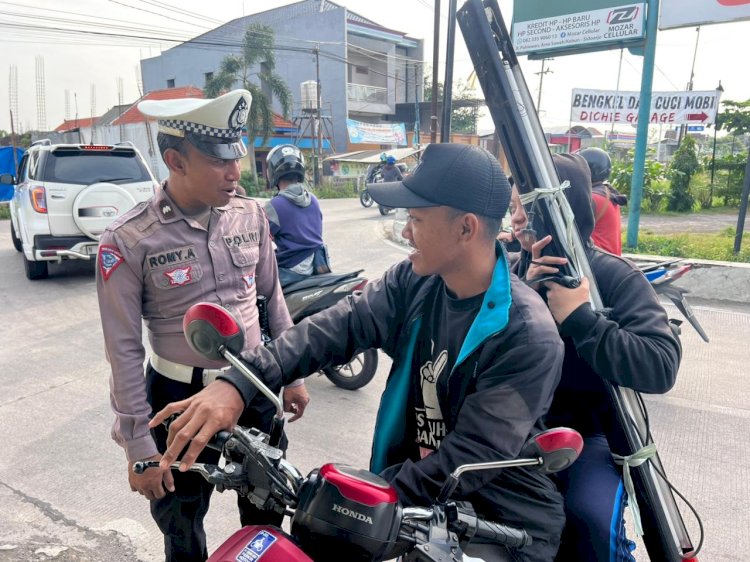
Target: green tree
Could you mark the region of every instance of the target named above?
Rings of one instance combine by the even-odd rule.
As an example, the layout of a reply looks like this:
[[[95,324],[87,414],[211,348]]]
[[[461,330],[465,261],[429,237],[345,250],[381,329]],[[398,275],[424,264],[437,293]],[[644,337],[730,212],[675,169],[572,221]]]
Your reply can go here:
[[[644,165],[643,190],[643,202],[647,210],[654,212],[659,211],[666,193],[661,187],[665,180],[665,168],[663,164],[653,159],[654,155],[653,149],[649,149]],[[610,180],[613,186],[621,192],[629,197],[632,180],[633,170],[634,150],[630,149],[623,159],[613,159]]]
[[[457,133],[475,134],[477,131],[477,124],[480,112],[479,107],[484,104],[481,99],[477,98],[474,92],[465,81],[459,80],[452,96],[453,103],[451,109],[451,131]],[[431,72],[426,71],[423,80],[424,101],[428,102],[432,100],[432,83]],[[438,102],[442,102],[444,95],[444,87],[442,82],[438,82],[437,86],[438,92]]]
[[[739,102],[728,100],[721,103],[726,108],[719,116],[717,123],[718,130],[724,129],[736,136],[741,136],[750,133],[750,99],[743,102]],[[748,149],[746,169],[750,169],[750,151]],[[731,191],[729,188],[729,181],[728,179],[727,191]],[[725,194],[725,202],[728,198]],[[738,187],[743,183],[739,182]],[[743,181],[747,181],[746,177]]]
[[[692,211],[695,202],[694,198],[690,191],[690,181],[692,177],[700,168],[700,164],[696,152],[696,147],[694,139],[690,135],[686,135],[674,155],[674,158],[670,166],[670,174],[671,178],[667,209],[671,211],[684,212]]]
[[[214,97],[233,88],[238,83],[252,94],[252,100],[247,123],[250,158],[250,169],[253,179],[257,181],[255,162],[254,139],[260,135],[265,142],[274,132],[272,103],[274,98],[279,102],[284,117],[288,119],[292,103],[292,95],[287,85],[275,71],[274,32],[272,28],[263,24],[253,24],[247,28],[243,41],[241,56],[229,55],[221,62],[219,71],[206,83],[205,92],[208,97]],[[259,83],[250,80],[255,77]]]

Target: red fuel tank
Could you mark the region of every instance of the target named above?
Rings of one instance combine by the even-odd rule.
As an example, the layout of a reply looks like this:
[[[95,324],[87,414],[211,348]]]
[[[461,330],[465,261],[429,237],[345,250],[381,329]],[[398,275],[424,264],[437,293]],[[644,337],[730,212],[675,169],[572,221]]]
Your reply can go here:
[[[313,562],[280,528],[270,526],[254,525],[244,527],[236,532],[229,538],[209,557],[208,562],[254,562],[262,557],[262,562]]]

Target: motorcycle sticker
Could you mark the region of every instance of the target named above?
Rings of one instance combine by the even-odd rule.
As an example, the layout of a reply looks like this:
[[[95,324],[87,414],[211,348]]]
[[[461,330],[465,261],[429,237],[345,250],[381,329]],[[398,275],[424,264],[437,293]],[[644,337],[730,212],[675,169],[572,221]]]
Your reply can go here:
[[[278,539],[267,531],[260,531],[256,536],[252,538],[242,551],[239,552],[236,558],[236,562],[254,562],[263,556],[263,555],[273,544]]]

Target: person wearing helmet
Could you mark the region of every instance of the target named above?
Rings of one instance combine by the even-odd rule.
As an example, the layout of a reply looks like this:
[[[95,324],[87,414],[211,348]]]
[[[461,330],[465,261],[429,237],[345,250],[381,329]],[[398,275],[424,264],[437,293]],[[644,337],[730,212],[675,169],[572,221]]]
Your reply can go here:
[[[381,172],[382,177],[384,182],[390,182],[401,181],[403,178],[400,170],[396,165],[396,158],[392,156],[387,156],[386,160]]]
[[[604,250],[616,255],[622,255],[620,206],[627,204],[627,197],[616,190],[609,182],[611,170],[611,159],[607,152],[599,148],[592,147],[583,149],[578,152],[587,162],[591,172],[592,188],[592,200],[595,217],[595,225],[592,237],[594,244]]]
[[[311,275],[330,272],[327,249],[323,242],[323,219],[318,200],[304,185],[305,171],[304,157],[298,147],[290,144],[274,147],[267,156],[267,176],[270,186],[278,189],[277,193],[265,206],[272,236],[277,247],[276,254],[279,270],[279,277],[282,287]]]

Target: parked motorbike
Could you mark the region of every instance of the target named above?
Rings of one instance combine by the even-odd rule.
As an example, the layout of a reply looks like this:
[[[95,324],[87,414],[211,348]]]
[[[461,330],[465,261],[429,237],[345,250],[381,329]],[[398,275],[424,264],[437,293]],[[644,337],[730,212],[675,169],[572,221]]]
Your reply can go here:
[[[332,306],[344,297],[364,288],[368,280],[360,275],[362,269],[347,273],[333,273],[312,275],[302,280],[282,287],[283,294],[292,320],[295,324],[307,317]],[[338,387],[350,390],[362,388],[372,380],[376,373],[378,361],[378,354],[376,349],[368,349],[357,355],[347,364],[326,367],[322,371],[327,378]]]
[[[231,431],[217,433],[210,446],[222,452],[224,466],[196,463],[190,468],[216,486],[217,491],[236,490],[258,507],[291,517],[290,534],[272,526],[254,525],[245,527],[236,532],[211,555],[209,562],[233,562],[237,560],[256,560],[263,555],[267,562],[305,562],[316,560],[378,561],[402,556],[405,561],[463,561],[463,548],[473,540],[496,543],[516,549],[531,544],[531,538],[524,530],[485,520],[476,515],[470,503],[449,500],[463,473],[470,471],[528,466],[549,474],[567,468],[579,455],[583,445],[581,436],[573,430],[561,428],[545,431],[529,440],[518,459],[460,466],[450,476],[431,507],[401,507],[395,488],[375,474],[345,465],[329,463],[313,470],[305,477],[285,459],[282,451],[277,448],[284,422],[282,405],[278,397],[251,372],[238,356],[244,345],[244,332],[228,311],[213,303],[200,303],[188,309],[183,324],[189,344],[196,352],[213,359],[226,359],[246,376],[275,404],[277,412],[270,434],[236,426]],[[136,474],[159,464],[154,460],[133,463]]]
[[[692,263],[683,264],[681,258],[653,264],[638,264],[641,270],[657,293],[668,297],[705,342],[709,342],[709,338],[699,322],[685,296],[689,291],[671,284],[694,268]]]

